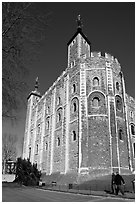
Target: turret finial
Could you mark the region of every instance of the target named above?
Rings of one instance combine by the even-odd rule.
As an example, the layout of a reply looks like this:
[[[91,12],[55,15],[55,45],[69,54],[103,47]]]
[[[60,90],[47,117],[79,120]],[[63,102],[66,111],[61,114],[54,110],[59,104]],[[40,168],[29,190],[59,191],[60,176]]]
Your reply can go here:
[[[80,29],[81,30],[83,25],[82,24],[80,13],[77,17],[77,21],[76,19],[77,23],[77,29]]]
[[[35,91],[39,90],[38,89],[39,81],[38,83],[38,78],[37,76],[35,83]]]

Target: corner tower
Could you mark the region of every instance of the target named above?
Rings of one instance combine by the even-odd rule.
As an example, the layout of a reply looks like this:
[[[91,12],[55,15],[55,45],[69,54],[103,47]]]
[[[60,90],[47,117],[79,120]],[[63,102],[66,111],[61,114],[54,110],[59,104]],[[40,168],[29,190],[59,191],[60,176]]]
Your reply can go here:
[[[76,61],[77,60],[81,58],[81,57],[85,57],[84,58],[90,57],[90,42],[86,36],[82,31],[82,23],[80,15],[78,15],[77,20],[77,30],[76,32],[67,44],[68,46],[68,67],[72,68],[71,67],[74,65],[75,65]]]
[[[32,158],[34,153],[34,145],[32,144],[34,139],[34,135],[31,129],[32,117],[33,117],[32,114],[32,110],[37,103],[41,97],[40,93],[38,91],[38,87],[39,81],[38,83],[38,78],[37,76],[35,83],[35,90],[31,92],[27,98],[28,102],[27,107],[26,122],[25,127],[24,142],[23,149],[23,158],[29,158],[32,162]]]

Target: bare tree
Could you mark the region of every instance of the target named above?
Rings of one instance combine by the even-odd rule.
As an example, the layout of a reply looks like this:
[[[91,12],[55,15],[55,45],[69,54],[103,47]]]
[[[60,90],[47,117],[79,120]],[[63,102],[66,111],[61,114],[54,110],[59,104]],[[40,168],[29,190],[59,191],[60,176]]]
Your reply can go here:
[[[47,20],[50,14],[43,14],[37,11],[37,3],[23,2],[3,2],[2,5],[2,61],[3,59],[2,66],[2,115],[4,119],[17,119],[17,114],[20,109],[24,103],[26,96],[27,84],[25,79],[28,74],[28,70],[27,66],[28,61],[30,61],[30,52],[32,55],[32,50],[34,50],[34,46],[38,45],[45,36],[47,25]]]
[[[3,171],[5,174],[5,170],[6,162],[10,160],[14,160],[15,162],[16,158],[16,145],[17,139],[16,135],[8,134],[4,133],[6,134],[3,134],[2,139],[2,159],[3,167]]]

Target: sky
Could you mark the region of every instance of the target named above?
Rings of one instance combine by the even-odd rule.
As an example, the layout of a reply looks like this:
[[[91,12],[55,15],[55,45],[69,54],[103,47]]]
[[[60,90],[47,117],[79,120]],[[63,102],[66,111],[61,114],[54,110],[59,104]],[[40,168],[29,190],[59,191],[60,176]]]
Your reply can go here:
[[[34,91],[35,80],[38,75],[39,79],[39,92],[43,95],[53,83],[67,67],[67,43],[75,33],[77,29],[76,19],[78,14],[80,14],[82,19],[83,27],[83,32],[91,43],[91,51],[97,51],[109,53],[118,59],[120,63],[125,80],[126,88],[126,92],[133,97],[135,97],[135,12],[134,3],[121,2],[111,2],[107,3],[103,2],[102,3],[98,2],[42,2],[37,4],[37,8],[40,12],[49,13],[51,14],[48,22],[48,26],[45,33],[45,38],[39,46],[38,56],[32,61],[29,67],[30,73],[29,78],[29,82],[28,95],[33,89]],[[17,148],[18,152],[18,156],[21,156],[24,132],[25,127],[26,107],[21,112],[20,119],[16,125],[12,126],[8,124],[3,124],[3,131],[12,132],[18,136]]]

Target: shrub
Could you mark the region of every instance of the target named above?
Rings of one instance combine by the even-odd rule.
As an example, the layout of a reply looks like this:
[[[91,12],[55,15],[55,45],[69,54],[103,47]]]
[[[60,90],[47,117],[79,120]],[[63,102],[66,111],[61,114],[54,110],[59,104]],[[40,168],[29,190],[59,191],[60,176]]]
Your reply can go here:
[[[17,159],[16,168],[16,175],[15,182],[28,186],[37,185],[39,181],[41,176],[41,172],[37,170],[37,165],[35,164],[32,165],[30,161],[25,159],[19,158]]]

